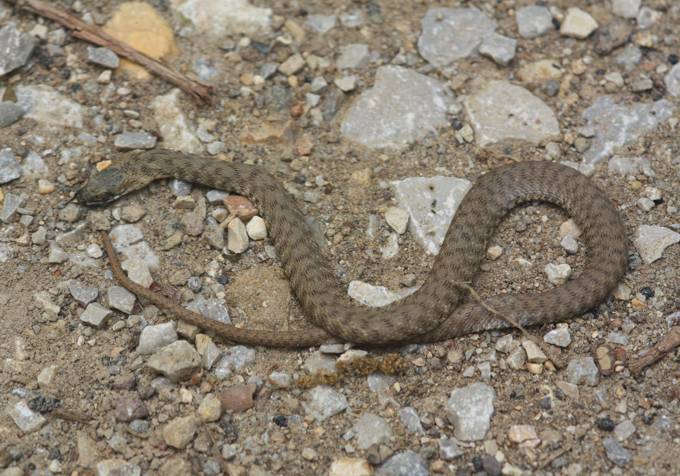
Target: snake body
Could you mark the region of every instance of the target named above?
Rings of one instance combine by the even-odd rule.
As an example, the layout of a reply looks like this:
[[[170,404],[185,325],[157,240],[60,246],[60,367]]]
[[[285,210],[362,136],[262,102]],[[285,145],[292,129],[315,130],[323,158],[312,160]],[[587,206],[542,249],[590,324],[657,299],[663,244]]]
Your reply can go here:
[[[332,338],[365,345],[383,345],[439,341],[479,331],[508,327],[507,318],[524,326],[563,320],[579,315],[602,302],[622,278],[627,266],[626,235],[620,215],[606,196],[592,181],[574,169],[550,162],[522,162],[497,168],[480,177],[464,198],[451,223],[431,271],[418,291],[398,302],[379,308],[370,308],[351,301],[315,240],[294,200],[277,180],[260,167],[170,151],[154,150],[121,157],[105,170],[90,177],[78,194],[79,202],[86,204],[103,204],[161,178],[176,178],[244,195],[253,199],[267,222],[271,238],[291,286],[305,314],[318,328],[308,331],[269,331],[238,328],[195,316],[182,316],[183,309],[169,302],[157,303],[174,311],[182,318],[213,331],[229,340],[254,345],[278,347],[306,347],[327,341]],[[580,228],[588,251],[587,265],[578,277],[545,292],[526,294],[501,294],[485,299],[485,306],[467,299],[467,290],[460,284],[473,281],[485,256],[489,242],[501,220],[517,205],[536,200],[552,203],[565,209]],[[160,297],[138,285],[133,291],[152,300]]]

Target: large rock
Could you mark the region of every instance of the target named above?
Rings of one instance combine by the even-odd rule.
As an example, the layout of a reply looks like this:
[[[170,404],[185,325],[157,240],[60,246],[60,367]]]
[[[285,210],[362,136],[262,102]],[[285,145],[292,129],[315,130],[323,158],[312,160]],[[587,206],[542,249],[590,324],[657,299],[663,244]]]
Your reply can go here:
[[[437,129],[447,124],[447,110],[453,99],[446,86],[437,80],[400,66],[384,66],[377,69],[374,87],[361,95],[347,112],[341,127],[342,134],[349,139],[372,148],[391,147],[400,147],[420,139],[428,134],[436,134]]]
[[[38,122],[43,124],[55,126],[70,127],[79,129],[83,127],[83,121],[84,107],[64,96],[52,87],[45,85],[30,85],[28,86],[18,86],[16,89],[17,103],[22,107],[25,112],[25,117],[33,119]]]
[[[35,38],[31,35],[17,30],[15,24],[11,23],[0,29],[0,77],[22,66],[27,62],[32,52],[36,42]]]
[[[466,57],[476,52],[479,46],[485,38],[493,33],[496,27],[496,22],[476,8],[430,8],[421,21],[422,32],[418,40],[418,48],[421,56],[436,67],[443,67],[455,61]]]
[[[262,8],[251,5],[247,0],[171,0],[172,7],[184,17],[192,22],[198,30],[219,37],[235,34],[243,34],[250,35],[267,32],[270,28],[272,17],[272,10],[268,8]]]
[[[558,121],[553,111],[540,99],[524,88],[517,86],[505,81],[492,81],[481,91],[465,99],[465,106],[469,117],[474,127],[476,140],[481,147],[507,139],[518,139],[536,143],[558,136],[560,132]]]
[[[477,382],[462,388],[458,388],[453,390],[447,403],[446,408],[449,421],[454,425],[456,438],[463,441],[475,441],[482,440],[490,427],[490,421],[494,411],[495,390],[487,384]]]

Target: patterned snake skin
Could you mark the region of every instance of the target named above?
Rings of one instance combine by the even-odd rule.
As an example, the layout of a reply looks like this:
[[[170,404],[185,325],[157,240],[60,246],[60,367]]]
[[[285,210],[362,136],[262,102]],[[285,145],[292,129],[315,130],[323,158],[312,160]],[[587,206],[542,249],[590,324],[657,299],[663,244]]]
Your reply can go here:
[[[480,331],[508,327],[507,322],[478,303],[466,300],[467,290],[459,283],[469,283],[474,279],[484,258],[489,242],[500,222],[510,210],[522,203],[537,200],[553,203],[565,209],[583,232],[582,238],[588,249],[588,264],[581,274],[563,285],[541,293],[497,295],[484,300],[487,306],[524,326],[562,320],[579,315],[603,301],[624,275],[627,263],[626,237],[621,217],[603,192],[587,178],[571,168],[549,162],[524,162],[500,167],[480,177],[464,198],[454,217],[430,273],[418,291],[398,302],[381,308],[369,308],[351,301],[315,241],[297,205],[279,182],[261,168],[171,151],[156,150],[121,157],[105,170],[92,176],[78,194],[80,203],[92,205],[106,203],[158,179],[171,177],[245,195],[253,199],[268,222],[269,232],[292,288],[306,315],[319,328],[307,331],[273,331],[241,329],[196,316],[184,318],[180,307],[166,302],[162,306],[177,312],[183,319],[209,322],[194,322],[232,341],[275,347],[307,347],[334,339],[368,345],[382,345],[438,341]],[[138,285],[133,291],[146,297],[154,293]]]

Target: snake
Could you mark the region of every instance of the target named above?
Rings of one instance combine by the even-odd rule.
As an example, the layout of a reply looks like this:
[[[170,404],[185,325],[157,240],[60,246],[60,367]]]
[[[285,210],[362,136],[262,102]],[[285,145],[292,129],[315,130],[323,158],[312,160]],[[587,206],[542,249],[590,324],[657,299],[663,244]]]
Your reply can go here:
[[[581,315],[602,303],[623,278],[628,263],[627,241],[622,217],[607,196],[592,180],[573,168],[550,161],[519,161],[497,167],[480,176],[464,196],[451,222],[429,273],[418,290],[396,302],[380,307],[368,307],[350,299],[329,260],[317,241],[295,200],[278,180],[262,167],[170,150],[154,149],[148,151],[123,154],[113,160],[108,168],[90,175],[75,195],[80,203],[89,206],[103,206],[156,180],[174,178],[251,198],[264,218],[278,258],[304,314],[314,327],[302,330],[248,329],[205,318],[130,280],[123,272],[108,237],[104,234],[105,246],[116,278],[125,287],[178,317],[235,343],[280,348],[300,348],[338,341],[367,346],[384,346],[443,341],[468,334],[509,327],[509,321],[528,326],[563,321]],[[469,283],[473,281],[485,259],[488,246],[502,220],[517,206],[534,202],[547,202],[565,210],[582,232],[579,238],[586,246],[586,262],[580,273],[563,284],[540,292],[522,293],[501,293],[478,300],[471,299]]]

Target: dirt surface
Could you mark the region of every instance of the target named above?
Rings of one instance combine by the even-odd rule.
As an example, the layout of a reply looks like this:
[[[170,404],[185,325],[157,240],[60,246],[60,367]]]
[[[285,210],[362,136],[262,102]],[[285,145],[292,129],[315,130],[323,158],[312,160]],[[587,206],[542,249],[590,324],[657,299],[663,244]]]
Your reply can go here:
[[[122,131],[144,130],[160,136],[151,101],[173,89],[164,80],[132,81],[115,71],[110,83],[130,90],[129,95],[104,98],[97,78],[104,69],[87,61],[87,44],[66,36],[66,56],[51,55],[42,39],[25,67],[0,79],[0,90],[34,84],[48,85],[91,111],[81,129],[50,127],[28,117],[0,130],[0,143],[22,160],[31,151],[43,156],[56,191],[40,195],[36,180],[23,177],[1,186],[2,193],[24,193],[27,199],[16,218],[0,225],[2,241],[10,244],[14,255],[0,266],[0,474],[106,473],[96,462],[120,458],[148,474],[328,474],[331,463],[354,457],[378,471],[391,455],[413,450],[430,473],[453,474],[494,473],[504,467],[504,474],[680,474],[680,355],[676,351],[635,378],[624,362],[655,343],[668,331],[667,317],[678,311],[680,246],[668,246],[660,260],[642,263],[632,240],[639,225],[671,226],[680,222],[680,146],[677,128],[665,123],[617,151],[619,155],[646,157],[654,168],[654,177],[609,173],[606,160],[597,165],[591,177],[621,210],[630,239],[631,267],[624,280],[631,293],[622,299],[612,297],[591,312],[568,321],[572,342],[564,348],[549,346],[555,365],[590,356],[600,366],[597,385],[576,385],[577,395],[566,395],[558,383],[568,380],[566,369],[539,365],[536,372],[509,368],[495,343],[508,332],[521,342],[519,331],[490,332],[435,344],[397,349],[410,364],[382,393],[370,390],[365,376],[352,375],[333,388],[347,399],[348,409],[319,423],[304,408],[309,391],[294,384],[282,389],[266,381],[274,370],[297,378],[308,373],[304,364],[318,349],[297,352],[257,348],[254,363],[221,380],[209,369],[179,383],[161,380],[146,364],[150,357],[136,352],[143,323],[162,324],[173,317],[137,301],[131,316],[116,310],[100,329],[79,321],[85,306],[73,298],[66,283],[71,279],[100,290],[96,301],[107,307],[106,292],[113,284],[105,257],[94,259],[94,266],[48,262],[50,241],[84,223],[85,230],[65,252],[83,252],[98,240],[90,209],[69,223],[60,218],[60,206],[102,159],[116,160],[115,136]],[[393,232],[384,219],[385,209],[396,204],[389,182],[409,177],[443,175],[471,179],[509,161],[546,159],[546,146],[514,140],[484,148],[456,140],[456,127],[446,127],[405,148],[372,150],[342,138],[339,125],[349,105],[372,84],[378,64],[387,64],[402,50],[417,59],[412,68],[451,84],[455,96],[475,93],[489,79],[513,80],[521,65],[544,58],[558,58],[569,72],[586,55],[585,72],[577,74],[552,97],[539,87],[527,87],[556,113],[561,129],[559,161],[582,162],[576,146],[582,111],[606,91],[602,71],[618,70],[612,53],[597,54],[592,37],[583,41],[563,37],[556,30],[530,40],[518,35],[514,12],[525,1],[473,2],[497,19],[497,31],[518,40],[517,54],[508,67],[476,55],[459,61],[449,78],[426,64],[415,49],[422,16],[436,2],[271,2],[275,33],[250,36],[251,40],[273,45],[267,53],[237,43],[247,35],[178,35],[186,25],[163,0],[151,2],[174,29],[181,53],[168,63],[191,76],[194,58],[211,58],[219,75],[208,81],[215,87],[213,105],[201,107],[180,93],[179,106],[190,122],[215,121],[210,133],[225,146],[216,158],[261,165],[298,193],[298,203],[316,224],[343,281],[359,280],[397,290],[423,282],[432,261],[409,232],[398,237],[398,256],[384,260],[382,250]],[[116,219],[127,205],[141,207],[146,213],[135,223],[161,261],[154,280],[185,305],[197,296],[225,299],[233,323],[255,327],[304,329],[308,326],[266,241],[251,241],[249,250],[240,254],[214,250],[203,237],[182,233],[181,245],[165,250],[168,237],[183,229],[184,214],[165,181],[121,199],[105,209],[110,228],[124,222]],[[499,259],[486,261],[475,287],[481,295],[551,288],[543,270],[547,263],[569,263],[576,274],[586,261],[583,246],[571,257],[560,246],[559,226],[569,217],[551,206],[538,204],[515,210],[502,225],[492,243],[504,249]],[[457,441],[462,454],[449,460],[440,454],[439,439],[456,434],[445,409],[452,390],[483,380],[496,391],[490,428],[481,441]],[[315,126],[304,103],[312,78],[324,75],[330,84],[337,73],[332,65],[340,45],[366,43],[379,59],[351,73],[359,77],[357,89],[344,95],[337,114]],[[666,13],[649,29],[659,40],[624,77],[650,76],[654,88],[638,93],[625,86],[613,94],[627,104],[667,98],[659,67],[680,51],[677,29],[680,14],[671,1],[644,1],[644,5]],[[171,447],[163,431],[175,419],[196,414],[203,398],[249,381],[257,385],[252,409],[225,412],[216,422],[201,422],[183,450]],[[298,72],[293,87],[285,76],[277,73],[247,97],[240,93],[244,74],[257,73],[265,62],[281,63],[297,50],[330,59],[327,70]],[[308,13],[344,13],[357,8],[366,14],[364,27],[336,27],[322,35],[308,30],[300,44],[276,42],[286,18],[304,26]],[[362,450],[348,431],[366,413],[378,415],[391,427],[392,438]],[[615,465],[602,446],[615,424],[630,419],[636,431],[620,443],[630,455],[625,464]],[[36,431],[22,432],[5,410],[24,399],[49,420]],[[148,411],[146,432],[134,432],[116,409],[138,399]],[[604,25],[614,20],[609,2],[552,1],[554,7],[580,6]],[[10,9],[0,26],[14,20],[23,32],[43,23],[51,32],[55,24]],[[258,131],[271,124],[287,130],[281,137],[256,144],[244,139],[243,130]],[[106,20],[120,2],[82,1],[79,9]],[[514,425],[532,425],[539,441],[535,445],[513,442],[508,434]],[[414,435],[400,422],[399,409],[413,406],[425,430]],[[661,191],[662,199],[648,212],[636,205],[648,185]],[[52,406],[87,416],[86,423],[49,415]],[[45,290],[59,313],[49,312],[34,295]],[[47,241],[37,245],[29,238],[41,225],[47,229]],[[286,89],[288,96],[282,105],[272,92],[274,84]],[[610,369],[603,368],[602,347],[615,357]],[[188,276],[202,279],[200,292],[186,286]],[[38,374],[53,365],[55,374],[39,385]],[[379,219],[373,238],[366,232],[372,215]],[[485,380],[477,365],[489,361],[491,374]],[[539,339],[556,326],[529,329]],[[196,186],[191,195],[199,202],[208,189]],[[625,343],[610,342],[611,332],[625,335]],[[83,131],[96,137],[94,144],[82,142]],[[304,191],[317,192],[313,202],[303,200]],[[464,111],[450,118],[468,124]],[[310,154],[299,153],[309,139],[312,145]],[[34,217],[28,224],[18,221],[21,215]],[[214,339],[221,351],[231,345]],[[95,446],[86,452],[85,437]],[[208,205],[208,218],[217,206]]]

